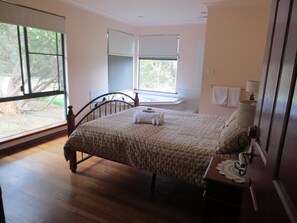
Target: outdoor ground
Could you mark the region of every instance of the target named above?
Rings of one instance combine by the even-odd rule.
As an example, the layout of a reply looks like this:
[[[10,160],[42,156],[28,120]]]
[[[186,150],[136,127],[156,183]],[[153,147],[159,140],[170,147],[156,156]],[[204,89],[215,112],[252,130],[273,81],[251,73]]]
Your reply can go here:
[[[64,107],[59,105],[49,104],[48,107],[46,102],[38,101],[34,101],[29,103],[25,110],[23,110],[20,114],[16,115],[6,115],[0,112],[0,141],[5,140],[9,137],[9,138],[20,134],[28,133],[29,131],[36,130],[40,128],[44,128],[44,127],[57,124],[66,120],[65,116]]]

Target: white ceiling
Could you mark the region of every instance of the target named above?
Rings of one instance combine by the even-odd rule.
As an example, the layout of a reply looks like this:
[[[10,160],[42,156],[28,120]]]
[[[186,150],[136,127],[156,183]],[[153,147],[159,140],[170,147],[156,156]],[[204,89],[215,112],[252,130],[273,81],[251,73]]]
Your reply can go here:
[[[136,26],[153,25],[176,24],[205,23],[207,16],[207,8],[205,3],[222,2],[227,0],[61,0],[63,1],[105,16]]]

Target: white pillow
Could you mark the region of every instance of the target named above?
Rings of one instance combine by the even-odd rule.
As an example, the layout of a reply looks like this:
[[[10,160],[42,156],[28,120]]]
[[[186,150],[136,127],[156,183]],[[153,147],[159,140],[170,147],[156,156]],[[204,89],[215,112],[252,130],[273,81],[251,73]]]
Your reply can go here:
[[[218,143],[217,149],[217,153],[229,153],[236,152],[244,148],[248,145],[249,145],[250,141],[249,137],[247,135],[247,128],[243,128],[237,127],[237,123],[234,119],[228,126],[223,129],[219,138]]]
[[[235,110],[229,117],[226,121],[225,123],[225,127],[229,126],[229,125],[232,121],[236,119],[237,115],[237,111],[239,110]]]

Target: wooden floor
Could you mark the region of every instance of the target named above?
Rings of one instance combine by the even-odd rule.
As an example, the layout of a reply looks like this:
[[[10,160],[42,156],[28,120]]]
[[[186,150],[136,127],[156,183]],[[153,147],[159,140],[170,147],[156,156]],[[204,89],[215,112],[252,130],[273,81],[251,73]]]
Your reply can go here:
[[[201,222],[202,202],[202,190],[193,186],[157,176],[155,192],[152,197],[150,191],[151,173],[140,171],[130,167],[113,162],[94,157],[78,166],[78,171],[75,175],[70,171],[63,155],[63,147],[66,137],[62,137],[52,141],[24,150],[10,154],[0,155],[0,182],[2,189],[5,214],[7,223],[48,223],[69,222],[73,223],[104,222],[190,222]]]

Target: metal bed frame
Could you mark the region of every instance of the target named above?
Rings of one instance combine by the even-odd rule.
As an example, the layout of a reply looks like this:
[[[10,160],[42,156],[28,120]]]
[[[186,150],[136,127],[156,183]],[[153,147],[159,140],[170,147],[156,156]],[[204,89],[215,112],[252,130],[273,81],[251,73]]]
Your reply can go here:
[[[98,118],[99,118],[125,110],[133,107],[137,107],[139,104],[138,93],[136,93],[134,98],[124,93],[120,92],[110,92],[112,93],[107,93],[99,96],[95,98],[89,102],[81,109],[75,114],[73,112],[73,106],[68,106],[67,124],[68,132],[69,137],[75,129],[82,124]],[[92,157],[93,155],[88,153],[86,157],[83,157],[85,153],[81,153],[81,159],[78,160],[76,151],[73,151],[69,160],[70,168],[73,173],[76,172],[77,166],[80,163]],[[78,121],[76,125],[76,120]]]

